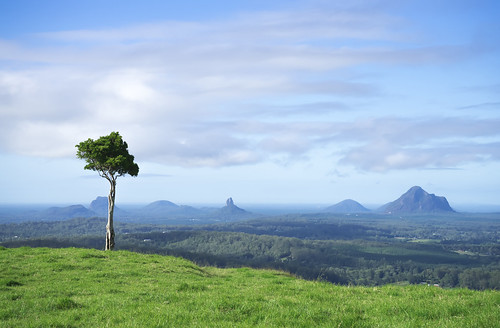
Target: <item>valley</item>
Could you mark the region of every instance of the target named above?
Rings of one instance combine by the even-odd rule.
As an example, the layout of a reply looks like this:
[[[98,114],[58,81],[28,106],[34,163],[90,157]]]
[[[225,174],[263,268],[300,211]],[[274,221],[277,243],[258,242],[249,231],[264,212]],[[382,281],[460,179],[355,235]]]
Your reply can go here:
[[[116,222],[117,249],[184,257],[200,265],[223,267],[239,267],[272,268],[282,270],[310,280],[323,280],[338,284],[375,286],[393,283],[412,284],[438,284],[443,287],[465,287],[475,289],[500,289],[500,227],[495,215],[470,215],[454,214],[450,216],[410,216],[403,219],[382,215],[357,216],[322,213],[324,214],[290,215],[205,225],[168,225]],[[31,246],[36,247],[78,247],[102,249],[104,218],[76,218],[62,221],[36,222],[0,225],[0,245],[7,247]]]
[[[137,211],[138,215],[118,209],[115,225],[117,249],[184,257],[202,266],[271,268],[284,271],[309,280],[322,280],[337,284],[350,285],[377,286],[388,284],[427,284],[445,287],[464,287],[474,289],[500,289],[500,222],[498,213],[459,213],[450,208],[445,198],[429,194],[417,187],[412,187],[407,193],[382,208],[392,211],[369,211],[353,200],[345,201],[316,213],[295,213],[276,215],[265,215],[250,212],[238,207],[230,197],[223,208],[199,209],[163,201],[155,202]],[[0,245],[7,247],[78,247],[102,249],[105,220],[103,213],[106,209],[102,198],[97,198],[88,210],[102,215],[91,217],[59,218],[31,221],[21,220],[14,223],[7,218],[0,225]],[[80,212],[81,207],[73,207]],[[182,211],[186,216],[178,216]]]

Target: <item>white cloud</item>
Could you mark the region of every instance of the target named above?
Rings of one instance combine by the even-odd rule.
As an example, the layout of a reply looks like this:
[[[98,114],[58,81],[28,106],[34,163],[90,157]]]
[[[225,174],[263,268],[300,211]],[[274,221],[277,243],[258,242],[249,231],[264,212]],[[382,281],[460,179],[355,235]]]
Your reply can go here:
[[[355,140],[361,144],[349,148],[342,157],[340,163],[352,165],[362,170],[368,171],[383,172],[396,169],[423,168],[433,167],[438,168],[455,167],[467,163],[488,160],[498,161],[500,152],[497,147],[500,141],[500,132],[497,127],[500,126],[500,120],[482,119],[432,118],[417,120],[386,118],[369,121],[364,121],[359,124],[348,127],[337,137],[344,140]]]
[[[334,115],[340,112],[357,112],[356,105],[363,99],[379,98],[384,94],[379,85],[365,80],[357,70],[370,65],[398,65],[436,63],[451,59],[458,60],[470,53],[470,46],[415,46],[405,43],[403,34],[396,29],[404,22],[392,16],[343,8],[335,11],[321,10],[251,13],[216,22],[166,22],[103,30],[63,31],[38,35],[44,46],[2,41],[0,47],[0,150],[38,156],[74,156],[74,145],[82,140],[118,130],[125,136],[133,153],[140,159],[182,166],[221,166],[250,164],[282,157],[305,158],[310,151],[318,148],[333,149],[343,163],[368,171],[383,171],[416,167],[455,166],[465,162],[499,158],[492,142],[477,141],[470,138],[498,138],[498,121],[434,118],[413,121],[402,118],[362,119],[360,114],[339,118]],[[442,144],[450,138],[457,138],[460,144]]]

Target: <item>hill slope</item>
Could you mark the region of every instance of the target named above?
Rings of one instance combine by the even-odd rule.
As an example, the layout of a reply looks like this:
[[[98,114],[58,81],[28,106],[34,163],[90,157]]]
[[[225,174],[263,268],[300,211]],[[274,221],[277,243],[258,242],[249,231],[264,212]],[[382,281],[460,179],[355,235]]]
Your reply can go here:
[[[41,212],[36,213],[35,217],[42,220],[47,219],[52,219],[50,220],[59,219],[66,219],[80,217],[91,217],[97,214],[81,205],[72,205],[65,207],[51,207],[45,210],[39,211]]]
[[[136,215],[143,217],[153,217],[164,218],[172,216],[196,216],[202,214],[202,211],[192,207],[184,205],[178,205],[169,201],[163,200],[159,200],[161,201],[156,201],[148,205],[137,211]]]
[[[410,326],[447,327],[490,326],[495,322],[500,322],[499,291],[446,290],[424,286],[389,286],[373,288],[355,287],[341,287],[325,283],[304,281],[278,271],[247,269],[219,269],[208,267],[199,267],[188,261],[178,258],[146,255],[122,251],[108,252],[85,249],[70,249],[24,248],[12,249],[0,248],[0,320],[5,327],[59,326],[95,327],[99,326],[118,327],[186,326],[209,327],[309,327],[313,326],[336,327],[373,327],[377,326],[406,327]]]

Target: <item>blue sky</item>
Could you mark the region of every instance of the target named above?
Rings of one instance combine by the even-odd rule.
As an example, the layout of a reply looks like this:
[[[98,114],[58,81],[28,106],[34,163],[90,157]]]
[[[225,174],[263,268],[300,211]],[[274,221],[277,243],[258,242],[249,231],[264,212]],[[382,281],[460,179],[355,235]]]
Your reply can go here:
[[[365,204],[380,204],[393,200],[415,184],[430,192],[447,197],[451,205],[499,204],[500,186],[500,3],[496,1],[185,1],[0,1],[0,189],[0,203],[85,203],[108,192],[108,183],[94,172],[83,170],[84,163],[75,158],[77,142],[120,131],[141,169],[138,178],[123,177],[118,180],[117,202],[147,203],[163,198],[180,204],[201,203],[224,203],[229,196],[237,203],[311,203],[332,204],[349,197]]]

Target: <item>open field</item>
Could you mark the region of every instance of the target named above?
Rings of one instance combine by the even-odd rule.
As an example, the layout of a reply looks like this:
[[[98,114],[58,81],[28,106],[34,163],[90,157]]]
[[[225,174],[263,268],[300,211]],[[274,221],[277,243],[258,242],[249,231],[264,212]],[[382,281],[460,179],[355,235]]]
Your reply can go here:
[[[306,281],[278,271],[243,268],[235,269],[219,269],[211,267],[200,267],[186,260],[167,256],[137,254],[125,251],[109,252],[74,248],[56,249],[23,247],[14,249],[0,248],[0,318],[2,327],[184,327],[229,327],[240,326],[281,327],[285,326],[302,327],[320,326],[331,327],[493,327],[500,322],[500,291],[473,291],[465,289],[443,289],[426,286],[410,286],[356,287],[338,286],[323,282]]]

